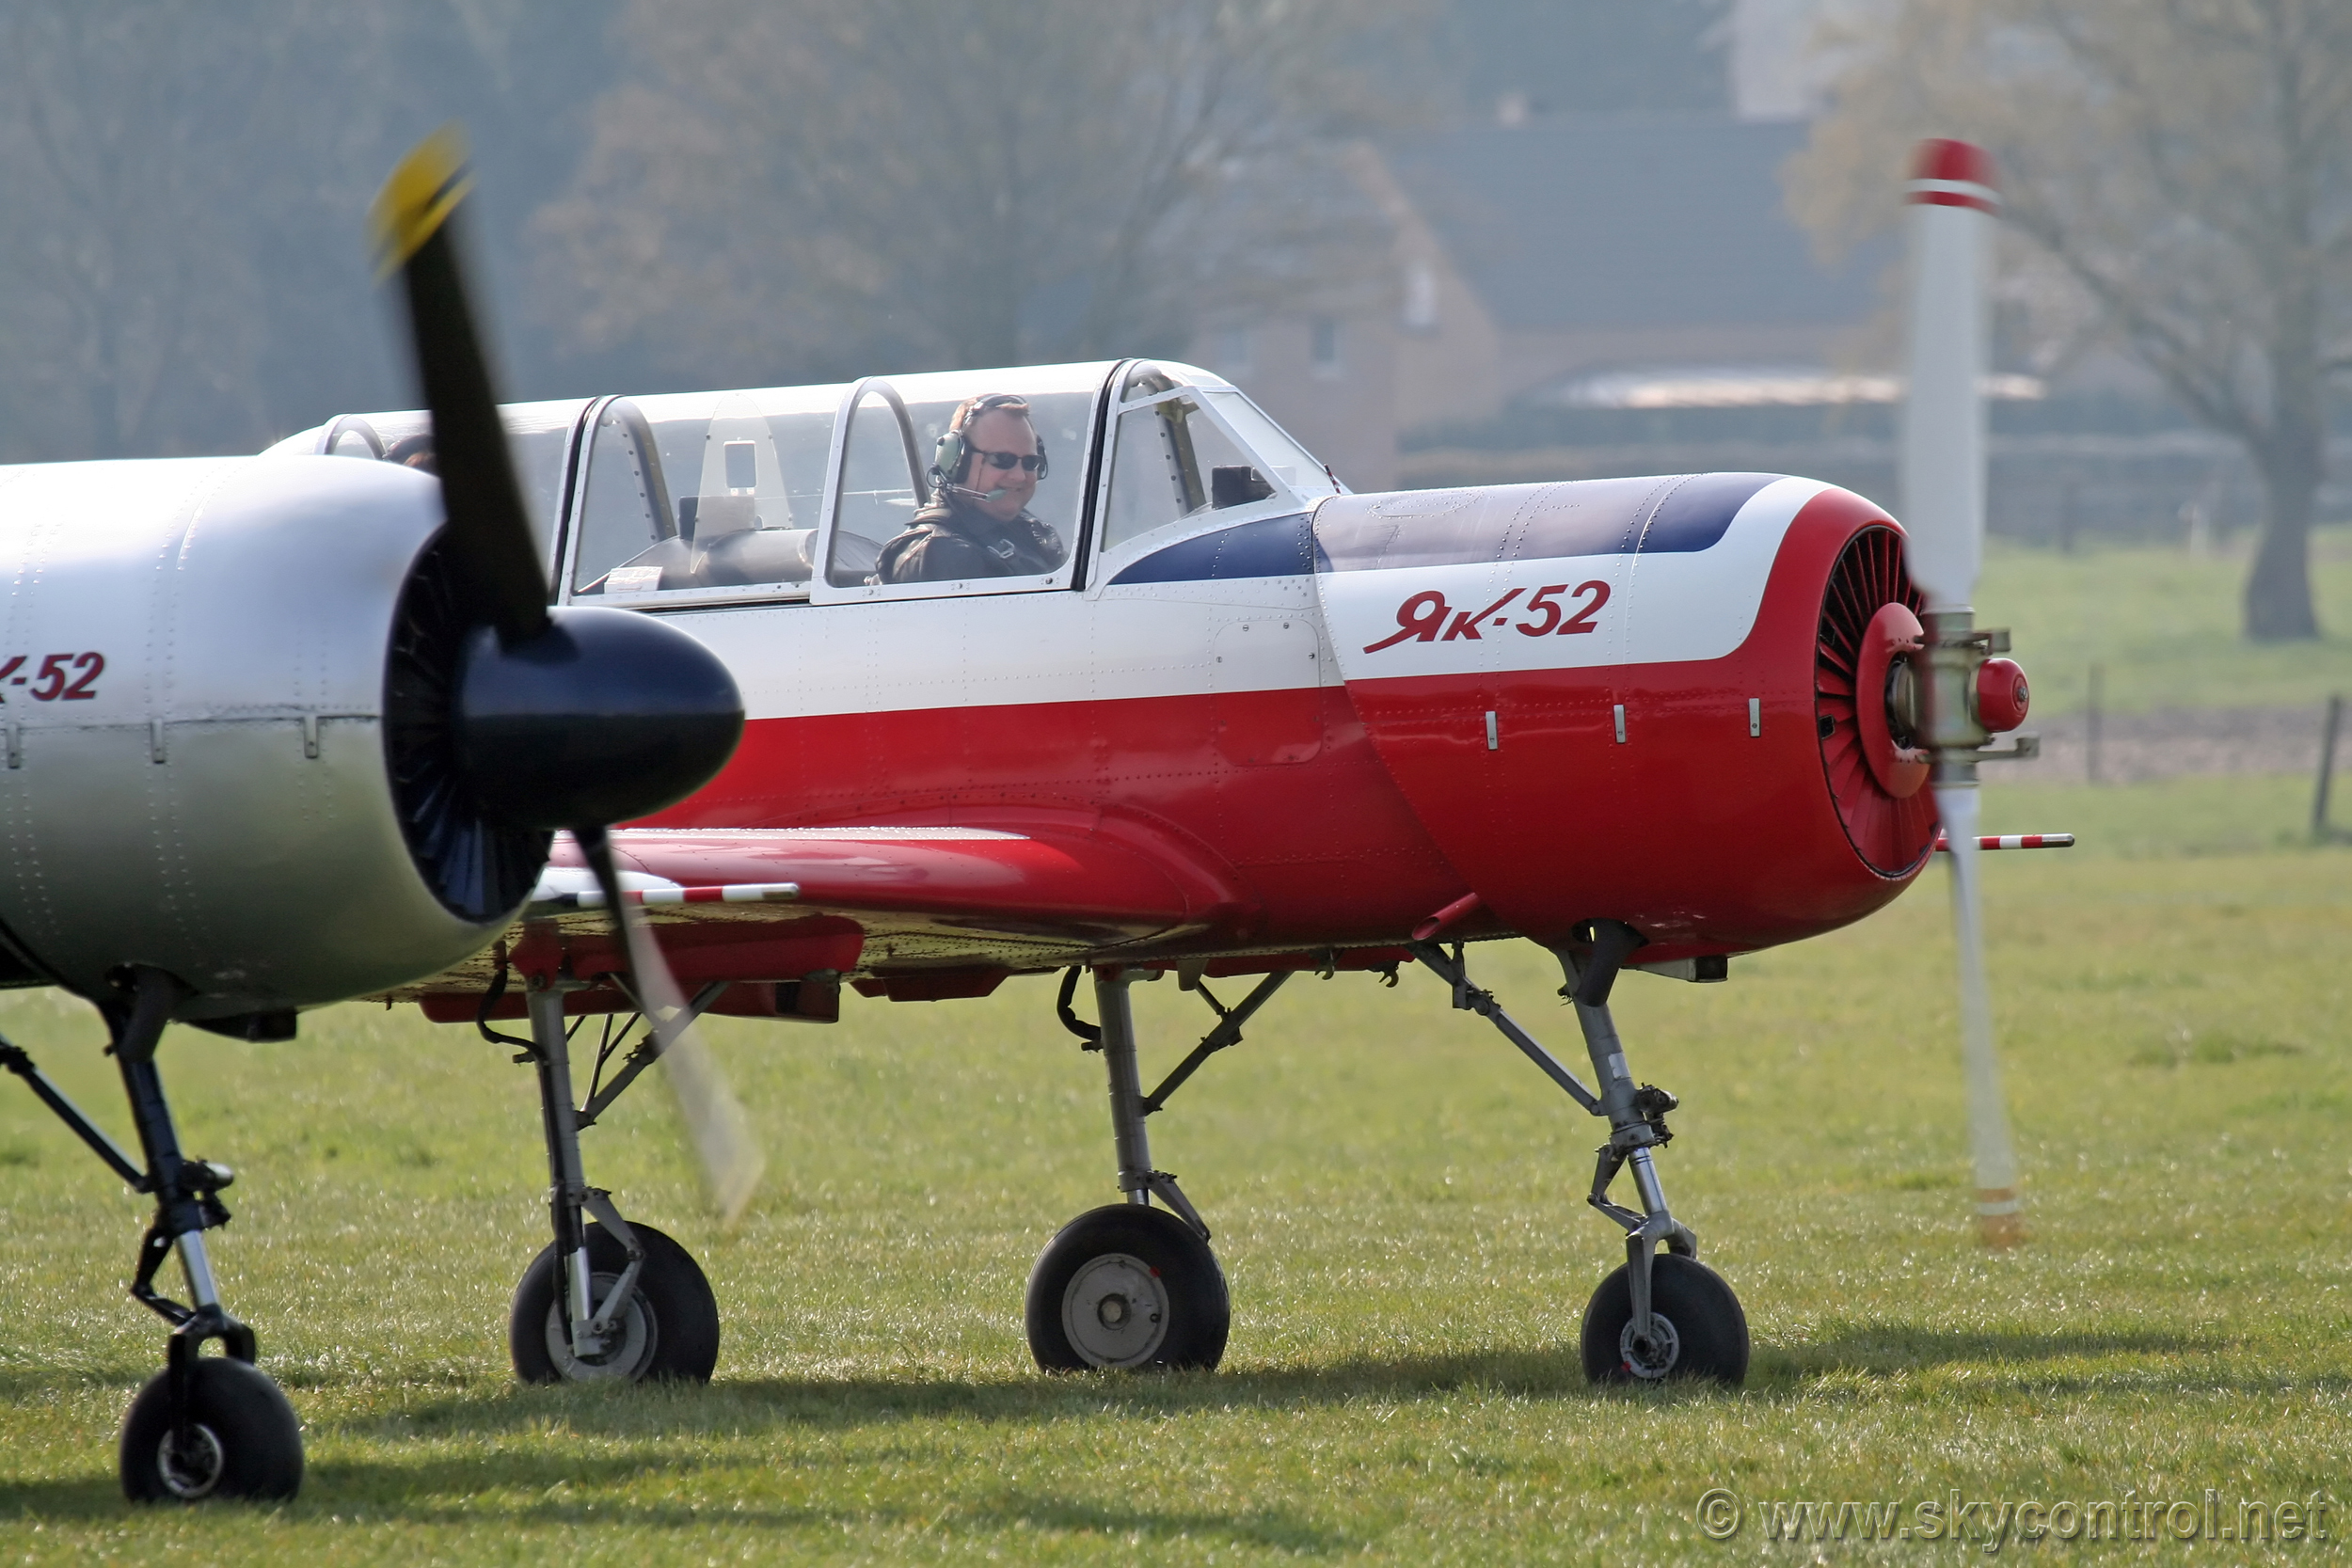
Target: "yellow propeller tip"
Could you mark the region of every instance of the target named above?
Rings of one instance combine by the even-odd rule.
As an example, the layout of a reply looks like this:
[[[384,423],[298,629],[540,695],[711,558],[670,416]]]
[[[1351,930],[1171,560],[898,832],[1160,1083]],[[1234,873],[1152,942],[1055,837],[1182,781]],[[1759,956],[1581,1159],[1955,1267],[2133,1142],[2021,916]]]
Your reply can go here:
[[[379,264],[379,280],[400,268],[440,229],[472,187],[464,133],[453,123],[439,128],[419,144],[392,171],[371,207],[370,221]]]

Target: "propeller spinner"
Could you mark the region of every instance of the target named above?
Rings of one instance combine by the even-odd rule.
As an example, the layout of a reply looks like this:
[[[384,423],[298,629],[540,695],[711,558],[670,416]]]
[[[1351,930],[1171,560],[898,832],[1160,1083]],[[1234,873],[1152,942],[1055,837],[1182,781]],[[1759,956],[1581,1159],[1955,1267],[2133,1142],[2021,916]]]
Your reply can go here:
[[[680,800],[715,775],[731,755],[744,724],[741,700],[726,666],[696,641],[661,621],[618,610],[548,606],[548,573],[529,524],[481,339],[476,329],[453,227],[471,183],[459,134],[450,127],[426,139],[391,174],[371,214],[383,277],[399,274],[444,498],[445,533],[467,620],[449,715],[460,782],[485,816],[519,829],[572,831],[601,887],[625,947],[634,994],[644,1009],[714,1203],[730,1221],[747,1204],[764,1165],[741,1108],[691,1028],[691,1011],[639,912],[623,897],[607,828]]]

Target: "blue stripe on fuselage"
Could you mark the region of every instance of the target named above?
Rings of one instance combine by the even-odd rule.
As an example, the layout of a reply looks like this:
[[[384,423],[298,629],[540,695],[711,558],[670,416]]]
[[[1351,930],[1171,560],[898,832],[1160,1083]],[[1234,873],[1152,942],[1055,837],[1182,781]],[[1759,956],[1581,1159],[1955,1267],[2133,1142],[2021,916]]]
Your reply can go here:
[[[1624,554],[1703,553],[1721,541],[1742,505],[1779,476],[1753,473],[1708,474],[1597,480],[1369,498],[1362,506],[1325,507],[1317,529],[1318,570],[1345,572]]]
[[[1370,537],[1318,541],[1309,514],[1265,518],[1195,537],[1143,557],[1111,579],[1113,585],[1268,578],[1327,571],[1570,556],[1701,552],[1717,545],[1746,500],[1780,476],[1758,473],[1707,473],[1668,480],[1584,482],[1586,502],[1513,521],[1504,536],[1401,519]]]
[[[1674,489],[1660,502],[1643,532],[1638,548],[1641,554],[1698,552],[1713,547],[1727,531],[1730,522],[1751,498],[1782,476],[1757,473],[1730,472],[1698,474]]]
[[[1258,520],[1186,540],[1135,562],[1110,580],[1113,585],[1302,576],[1314,572],[1314,546],[1311,516],[1302,514]]]

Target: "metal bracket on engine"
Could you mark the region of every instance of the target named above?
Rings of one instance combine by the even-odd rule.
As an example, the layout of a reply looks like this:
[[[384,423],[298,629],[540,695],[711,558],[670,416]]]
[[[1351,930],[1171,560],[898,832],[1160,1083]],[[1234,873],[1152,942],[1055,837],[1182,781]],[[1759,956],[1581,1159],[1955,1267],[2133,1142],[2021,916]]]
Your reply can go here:
[[[2010,646],[2006,630],[1975,627],[1973,609],[1928,610],[1922,618],[1927,629],[1929,678],[1924,729],[1919,739],[1934,757],[1933,782],[1939,785],[1974,784],[1980,751],[1993,736],[1978,720],[1972,697],[1979,671],[1990,654]]]

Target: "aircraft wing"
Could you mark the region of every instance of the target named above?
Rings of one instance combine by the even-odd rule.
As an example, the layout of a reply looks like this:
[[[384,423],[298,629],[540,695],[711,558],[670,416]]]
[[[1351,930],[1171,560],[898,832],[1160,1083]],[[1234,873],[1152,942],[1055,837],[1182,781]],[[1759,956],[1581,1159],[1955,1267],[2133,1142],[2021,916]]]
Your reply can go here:
[[[907,825],[727,829],[624,829],[612,834],[627,898],[640,906],[683,986],[717,981],[791,982],[814,974],[860,973],[860,990],[909,999],[983,994],[1013,970],[1035,970],[1234,922],[1254,902],[1208,853],[1145,826],[1058,817],[1014,826]],[[469,1017],[503,963],[526,970],[562,967],[581,978],[622,968],[609,913],[575,845],[562,836],[523,915],[496,945],[465,963],[387,996],[423,1002],[433,1017]],[[519,985],[496,1016],[519,1006]]]

